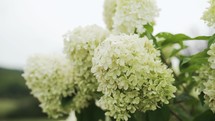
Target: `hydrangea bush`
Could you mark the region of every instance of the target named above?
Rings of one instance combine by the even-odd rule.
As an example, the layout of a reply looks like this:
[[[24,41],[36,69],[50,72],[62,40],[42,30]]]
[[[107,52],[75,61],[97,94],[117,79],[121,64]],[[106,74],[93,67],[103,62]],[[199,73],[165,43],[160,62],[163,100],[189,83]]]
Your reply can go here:
[[[215,35],[207,36],[202,35],[192,38],[184,34],[173,34],[166,32],[154,33],[153,28],[156,23],[155,19],[159,14],[159,8],[156,4],[156,0],[104,0],[104,10],[103,14],[107,29],[94,25],[78,27],[64,35],[64,49],[63,54],[36,54],[28,58],[23,75],[26,81],[26,85],[31,89],[31,94],[40,101],[40,106],[49,117],[55,119],[61,119],[69,121],[168,121],[215,121]],[[202,39],[208,46],[195,54],[189,55],[181,52],[188,47],[183,43],[190,40],[197,42]],[[215,0],[209,0],[210,7],[203,12],[202,18],[208,26],[214,27],[215,23]],[[174,60],[176,60],[180,63],[174,66]]]

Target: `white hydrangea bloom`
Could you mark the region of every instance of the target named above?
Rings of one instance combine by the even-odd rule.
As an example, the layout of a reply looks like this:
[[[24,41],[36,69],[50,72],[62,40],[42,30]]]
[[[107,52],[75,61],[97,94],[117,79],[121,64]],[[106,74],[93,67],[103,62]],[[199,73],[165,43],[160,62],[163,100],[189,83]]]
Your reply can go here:
[[[126,120],[130,117],[129,113],[133,113],[137,110],[145,111],[150,110],[156,110],[159,105],[163,103],[168,105],[169,101],[168,100],[175,97],[173,93],[176,91],[176,87],[172,85],[174,79],[172,75],[172,71],[165,66],[161,61],[159,57],[160,55],[159,51],[155,49],[151,41],[146,38],[139,38],[138,35],[126,35],[121,35],[111,36],[101,43],[95,51],[93,59],[93,66],[91,70],[94,74],[99,82],[98,91],[100,91],[104,94],[98,102],[98,104],[102,109],[107,110],[106,115],[114,117],[117,121],[122,120]]]
[[[94,49],[108,36],[108,31],[96,25],[90,25],[92,26],[81,27],[75,28],[72,32],[68,32],[65,36],[64,47],[64,51],[68,58],[73,64],[74,71],[73,72],[73,77],[75,81],[75,84],[77,88],[77,92],[78,92],[76,96],[73,100],[76,106],[76,107],[80,107],[82,108],[87,106],[89,101],[89,100],[93,99],[93,97],[98,85],[98,83],[96,79],[91,72],[92,62],[92,57],[94,53]]]
[[[207,9],[204,13],[202,17],[202,19],[209,25],[207,26],[211,26],[215,27],[215,0],[210,0],[209,3],[210,3],[210,7],[208,8]]]
[[[64,56],[60,55],[46,55],[38,54],[33,56],[32,56],[28,59],[26,67],[24,68],[24,72],[23,77],[25,78],[27,86],[32,90],[31,93],[40,101],[43,111],[47,113],[50,116],[54,118],[59,118],[57,117],[64,115],[62,114],[67,114],[70,112],[70,108],[65,108],[63,103],[63,99],[72,96],[75,91],[74,88],[74,83],[72,78],[72,68],[69,63],[69,62]]]
[[[105,0],[104,5],[104,9],[103,14],[104,20],[108,29],[111,30],[112,30],[113,24],[113,16],[115,15],[116,9],[116,0]]]
[[[149,24],[153,24],[154,22],[155,17],[157,17],[159,13],[159,9],[157,8],[155,0],[115,0],[117,1],[116,12],[114,17],[113,18],[113,29],[114,33],[122,33],[131,34],[135,33],[135,29],[138,34],[144,33],[145,29],[143,26],[149,23]]]
[[[210,68],[209,64],[204,64],[206,65],[202,65],[196,72],[197,74],[194,78],[200,86],[199,87],[200,93],[202,90],[205,95],[204,98],[205,98],[205,102],[214,113],[215,111],[215,70]]]
[[[212,69],[215,69],[215,43],[210,46],[210,50],[207,52],[209,56],[210,56],[208,60]]]
[[[204,98],[205,96],[205,103],[209,106],[211,110],[215,113],[215,70],[213,70],[211,69],[209,73],[214,75],[210,75],[207,82],[204,83],[205,89],[203,91],[205,95]]]

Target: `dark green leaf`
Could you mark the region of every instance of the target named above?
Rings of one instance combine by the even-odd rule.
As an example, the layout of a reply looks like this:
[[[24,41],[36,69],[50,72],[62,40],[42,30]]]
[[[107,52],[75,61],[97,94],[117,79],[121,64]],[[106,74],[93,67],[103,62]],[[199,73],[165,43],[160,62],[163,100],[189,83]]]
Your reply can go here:
[[[193,121],[215,121],[215,114],[212,113],[212,111],[208,110],[204,112],[203,113],[196,117],[195,118]]]
[[[183,65],[189,62],[193,64],[201,64],[205,62],[207,62],[208,56],[207,52],[208,50],[209,49],[205,49],[205,50],[196,54],[189,57],[185,57],[182,62],[181,65]]]
[[[211,36],[199,36],[192,39],[193,40],[209,40]]]
[[[93,121],[104,120],[105,118],[105,112],[96,106],[95,103],[91,103],[91,105],[89,105],[89,107],[82,110],[81,111],[80,113],[76,112],[75,111],[76,118],[77,116],[77,121]]]
[[[183,41],[192,40],[209,40],[210,36],[200,36],[192,38],[184,34],[178,33],[180,34],[173,34],[166,32],[160,32],[162,33],[158,33],[156,36],[156,37],[161,38],[165,39],[164,40],[164,41],[159,42],[159,45],[162,47],[164,47],[170,44],[176,44],[176,43],[181,45],[183,48]]]
[[[169,121],[171,113],[168,107],[166,106],[162,106],[161,108],[154,111],[149,111],[148,113],[148,117],[149,121]]]
[[[163,40],[160,44],[161,48],[162,47],[166,46],[170,44],[176,44],[177,43],[181,45],[182,47],[183,45],[183,41],[185,40],[189,40],[193,39],[188,36],[183,34],[176,34],[174,35],[170,33],[164,32],[161,33],[157,34],[156,37],[160,38],[164,38],[164,42]]]
[[[191,121],[192,119],[192,117],[180,107],[176,105],[173,105],[169,106],[171,111],[173,115],[181,121]]]
[[[131,114],[131,119],[130,117],[128,121],[148,121],[148,117],[147,113],[139,112],[141,111],[137,111],[133,114]]]

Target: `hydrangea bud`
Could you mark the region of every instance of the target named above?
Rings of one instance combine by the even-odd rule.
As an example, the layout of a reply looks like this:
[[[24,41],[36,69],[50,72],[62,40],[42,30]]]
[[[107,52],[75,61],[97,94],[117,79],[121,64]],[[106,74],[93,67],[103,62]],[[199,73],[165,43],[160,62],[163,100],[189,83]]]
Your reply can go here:
[[[202,17],[202,19],[206,22],[208,26],[212,26],[215,27],[215,0],[210,0],[209,3],[210,3],[210,7],[208,7],[206,11],[204,13]]]
[[[64,107],[63,100],[63,99],[69,97],[73,95],[75,91],[74,88],[74,83],[72,77],[72,68],[69,63],[67,59],[64,56],[60,55],[46,55],[38,54],[33,56],[32,56],[28,59],[26,67],[25,66],[23,77],[25,78],[27,86],[31,89],[31,93],[39,100],[41,104],[40,105],[45,113],[54,118],[59,118],[57,117],[64,115],[62,114],[67,114],[70,112],[70,108]]]
[[[76,107],[80,107],[82,108],[87,106],[89,101],[93,99],[96,91],[97,89],[98,83],[96,79],[91,72],[92,62],[92,57],[94,53],[94,49],[108,36],[108,31],[96,25],[90,25],[92,26],[80,27],[79,27],[70,32],[68,32],[65,36],[64,47],[64,51],[67,56],[68,59],[72,62],[74,71],[73,72],[73,76],[77,90],[78,94],[76,96],[73,100],[76,106]]]
[[[103,14],[104,20],[108,29],[111,30],[112,30],[113,24],[113,16],[115,15],[116,9],[116,0],[105,0],[104,5],[104,9]]]
[[[149,24],[153,24],[155,20],[155,17],[157,17],[159,13],[159,10],[156,4],[155,0],[116,0],[116,12],[113,18],[113,32],[117,34],[120,33],[132,34],[136,32],[135,31],[140,34],[144,32],[145,32],[145,30],[144,25]]]
[[[207,52],[209,56],[210,56],[208,60],[212,69],[215,69],[215,43],[210,46],[210,50]]]
[[[99,83],[98,90],[104,94],[98,102],[98,104],[102,109],[107,110],[106,115],[114,117],[117,121],[122,120],[126,120],[130,117],[129,113],[133,113],[137,110],[143,111],[152,110],[156,110],[159,106],[159,104],[168,104],[170,99],[174,97],[174,92],[176,91],[176,87],[172,85],[174,79],[172,74],[172,70],[166,68],[168,67],[162,63],[160,59],[160,52],[154,48],[153,43],[145,37],[146,38],[139,38],[138,35],[127,35],[123,34],[121,35],[113,35],[108,38],[98,46],[95,51],[94,56],[92,60],[93,64],[92,71],[96,77]]]

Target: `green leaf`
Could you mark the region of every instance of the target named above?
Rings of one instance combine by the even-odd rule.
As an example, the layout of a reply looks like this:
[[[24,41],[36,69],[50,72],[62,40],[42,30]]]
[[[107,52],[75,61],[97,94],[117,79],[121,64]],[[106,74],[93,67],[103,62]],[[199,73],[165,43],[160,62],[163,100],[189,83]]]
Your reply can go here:
[[[95,105],[95,103],[91,103],[91,105],[88,105],[90,106],[82,110],[81,111],[80,113],[76,112],[75,113],[77,120],[78,121],[90,121],[88,120],[93,121],[97,121],[106,119],[105,118],[105,112]]]
[[[212,37],[210,36],[198,36],[192,39],[193,40],[208,40]]]
[[[183,65],[187,63],[191,60],[191,57],[186,57],[182,60],[181,65]]]
[[[208,42],[208,47],[210,47],[214,42],[215,44],[215,34],[212,36],[211,37]]]
[[[172,113],[176,118],[180,118],[180,121],[191,121],[192,119],[192,117],[179,106],[175,105],[171,105],[169,106]]]
[[[142,111],[137,111],[133,114],[131,114],[131,118],[128,119],[128,121],[148,121],[148,117],[147,113],[141,112]]]
[[[208,55],[207,53],[208,49],[205,49],[205,50],[189,57],[184,57],[182,60],[181,65],[180,63],[181,71],[184,72],[192,72],[199,68],[199,66],[205,63],[208,63]]]
[[[164,41],[159,42],[159,45],[162,47],[164,47],[170,44],[176,44],[176,43],[181,45],[183,48],[183,41],[192,40],[209,40],[210,36],[200,36],[192,38],[184,34],[178,33],[180,34],[173,34],[166,32],[160,32],[162,33],[158,33],[156,36],[156,37],[161,38],[165,39],[164,40]]]
[[[176,35],[167,32],[163,32],[158,34],[157,33],[156,37],[161,38],[165,39],[163,40],[165,41],[161,41],[160,44],[161,47],[164,47],[170,44],[174,44],[178,43],[179,44],[183,47],[183,41],[185,40],[189,40],[193,39],[188,36],[184,34],[174,34]]]
[[[208,110],[204,112],[196,117],[195,118],[193,121],[215,121],[215,114],[212,113],[212,111]]]
[[[130,119],[127,121],[169,121],[171,114],[170,110],[169,110],[168,106],[164,105],[166,106],[162,106],[161,108],[154,111],[148,111],[144,113],[139,111],[137,111],[133,114],[132,114]]]
[[[162,106],[161,108],[154,111],[149,111],[148,113],[148,117],[149,121],[169,121],[171,114],[171,113],[168,107],[166,106]]]
[[[151,34],[153,33],[153,26],[149,24],[145,25],[144,24],[144,28],[147,29],[145,30]]]

